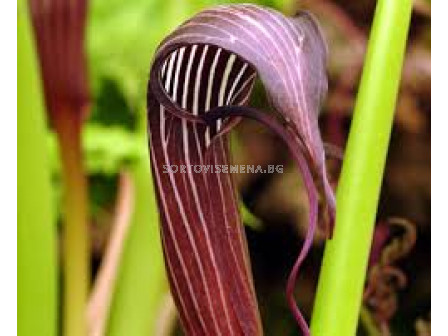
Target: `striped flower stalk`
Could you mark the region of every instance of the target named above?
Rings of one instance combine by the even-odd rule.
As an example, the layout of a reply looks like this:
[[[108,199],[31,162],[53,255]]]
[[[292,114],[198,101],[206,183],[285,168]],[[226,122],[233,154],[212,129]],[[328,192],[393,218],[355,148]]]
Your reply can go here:
[[[64,290],[63,329],[65,335],[84,335],[86,330],[84,316],[90,277],[87,208],[87,182],[83,172],[81,146],[81,130],[83,121],[87,115],[90,103],[88,86],[86,61],[84,51],[84,37],[87,8],[87,0],[70,1],[66,0],[28,0],[35,36],[48,115],[58,138],[64,187],[63,204],[63,272]]]
[[[308,193],[310,205],[308,234],[289,278],[287,288],[288,302],[304,334],[309,335],[308,327],[295,302],[293,293],[298,270],[310,247],[317,222],[319,191],[324,195],[325,206],[332,219],[334,215],[334,198],[325,169],[325,154],[317,123],[319,109],[327,90],[327,78],[325,70],[327,49],[321,32],[314,18],[305,11],[290,19],[273,10],[255,5],[229,5],[211,8],[199,13],[179,27],[160,44],[152,64],[147,95],[151,161],[160,211],[162,239],[167,271],[173,295],[184,331],[189,335],[259,335],[263,333],[259,315],[244,232],[238,212],[235,189],[229,173],[203,170],[199,173],[188,169],[184,173],[167,170],[166,166],[225,165],[230,161],[227,134],[242,117],[252,118],[264,124],[284,140],[300,170]],[[262,81],[275,113],[271,115],[247,106],[256,77]],[[331,227],[328,221],[320,221],[325,231],[330,235]]]

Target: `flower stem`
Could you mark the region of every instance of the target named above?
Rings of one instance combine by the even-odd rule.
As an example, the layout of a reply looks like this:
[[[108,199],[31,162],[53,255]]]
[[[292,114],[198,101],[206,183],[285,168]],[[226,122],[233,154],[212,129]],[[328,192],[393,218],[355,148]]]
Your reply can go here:
[[[311,332],[313,336],[355,335],[358,322],[367,265],[381,184],[393,120],[394,111],[401,73],[411,13],[412,0],[378,0],[360,86],[355,108],[342,171],[337,193],[337,207],[334,237],[326,245],[312,321]]]
[[[63,206],[63,227],[62,231],[63,253],[63,335],[68,336],[81,336],[86,334],[86,308],[90,275],[89,258],[89,244],[87,202],[88,198],[87,191],[87,182],[83,172],[81,144],[81,112],[69,110],[59,113],[53,122],[59,139],[62,170],[62,177],[64,185]]]
[[[361,321],[368,336],[381,336],[381,333],[375,323],[370,313],[366,307],[362,305],[360,313],[360,321]]]

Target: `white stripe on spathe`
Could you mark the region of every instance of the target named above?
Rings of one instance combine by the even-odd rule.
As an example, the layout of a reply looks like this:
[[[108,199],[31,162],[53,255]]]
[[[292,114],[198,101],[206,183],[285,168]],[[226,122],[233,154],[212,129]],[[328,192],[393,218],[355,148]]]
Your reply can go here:
[[[193,62],[196,52],[198,46],[193,44],[188,61],[185,77],[182,100],[181,105],[182,103],[182,108],[186,109],[187,107],[188,88],[190,83],[190,75]]]
[[[212,93],[213,84],[215,75],[216,67],[218,63],[220,55],[222,51],[222,48],[218,48],[215,55],[210,71],[208,81],[207,89],[206,93],[205,112],[206,112],[210,110],[210,106]],[[207,148],[210,144],[210,127],[206,127],[205,138],[205,144]]]
[[[199,111],[199,96],[201,80],[202,73],[205,59],[209,46],[205,45],[203,50],[198,68],[196,75],[194,91],[193,110],[192,108],[193,112],[194,115],[198,115]]]
[[[171,55],[169,62],[165,85],[165,90],[169,95],[171,85],[172,73],[174,62],[177,56],[177,54],[178,50],[175,50]]]
[[[168,62],[168,67],[166,79],[165,84],[165,89],[167,93],[169,92],[171,80],[171,75],[175,58],[176,58],[177,52],[178,51],[174,51],[171,55]],[[165,112],[165,108],[162,106],[160,106],[160,131],[162,140],[162,144],[166,149],[167,143],[165,136],[166,131],[165,128],[166,123]],[[162,76],[164,75],[165,69],[165,65],[162,70]],[[165,64],[167,63],[166,61]]]
[[[171,96],[173,101],[176,102],[177,100],[177,93],[179,76],[184,54],[186,49],[185,47],[181,47],[179,52],[179,56],[177,60],[176,69],[175,73],[174,78],[173,92]]]
[[[226,103],[227,105],[231,103],[231,99],[233,98],[233,94],[237,86],[248,66],[247,62],[246,64],[245,62],[243,66],[240,70],[237,76],[234,81],[232,86],[229,92]]]
[[[223,77],[222,79],[220,88],[219,93],[218,106],[222,106],[224,105],[224,101],[225,89],[226,89],[230,73],[232,69],[236,59],[236,55],[232,53],[227,62]],[[219,119],[217,122],[217,132],[219,131],[221,127],[222,121]]]

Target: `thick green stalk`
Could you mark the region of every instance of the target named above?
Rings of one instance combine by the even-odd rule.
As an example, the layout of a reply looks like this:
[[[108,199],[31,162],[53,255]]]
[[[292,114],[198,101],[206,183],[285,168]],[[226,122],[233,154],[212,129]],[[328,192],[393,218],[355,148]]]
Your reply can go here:
[[[56,246],[56,227],[54,210],[51,203],[53,197],[51,187],[51,171],[48,158],[47,143],[47,131],[38,71],[27,10],[26,1],[20,0],[18,4],[17,49],[17,101],[18,105],[17,114],[17,205],[18,209],[17,232],[17,323],[19,336],[44,335],[53,336],[57,335],[57,269]]]
[[[80,111],[60,110],[54,119],[54,124],[58,138],[62,170],[62,178],[64,187],[63,196],[63,226],[62,230],[63,256],[63,331],[65,336],[80,336],[86,334],[86,308],[90,276],[89,253],[88,211],[87,206],[88,202],[87,183],[82,163],[81,136],[81,128],[82,124]]]
[[[340,180],[337,192],[337,210],[334,236],[326,245],[312,321],[311,331],[313,336],[343,336],[355,335],[357,326],[365,279],[367,264],[374,226],[380,190],[392,125],[411,13],[412,0],[378,0],[360,86],[355,108]]]

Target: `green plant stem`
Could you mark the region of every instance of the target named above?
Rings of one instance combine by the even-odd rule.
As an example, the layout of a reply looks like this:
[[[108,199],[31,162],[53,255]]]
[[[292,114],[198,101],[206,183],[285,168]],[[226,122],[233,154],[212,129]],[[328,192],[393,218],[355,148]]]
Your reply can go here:
[[[57,245],[55,213],[52,204],[51,173],[47,143],[47,131],[38,70],[32,38],[30,23],[27,8],[27,1],[22,0],[18,2],[17,33],[17,209],[17,331],[19,336],[38,335],[57,336],[57,323],[58,319],[57,308]]]
[[[344,161],[337,193],[337,210],[334,236],[326,245],[312,320],[311,331],[313,336],[346,336],[355,335],[361,303],[367,264],[374,226],[379,195],[393,120],[394,111],[401,73],[411,13],[412,0],[378,0],[367,51],[366,59],[356,103]]]
[[[55,118],[54,123],[59,142],[60,154],[62,169],[62,178],[64,186],[63,203],[63,234],[62,238],[63,248],[63,332],[65,336],[81,336],[86,334],[86,309],[90,275],[89,256],[89,242],[87,206],[88,202],[87,185],[82,163],[81,138],[81,128],[82,124],[80,111],[74,111],[70,109],[65,111],[61,110]]]
[[[360,320],[368,336],[381,336],[381,333],[367,308],[364,306],[361,307],[360,316]]]

